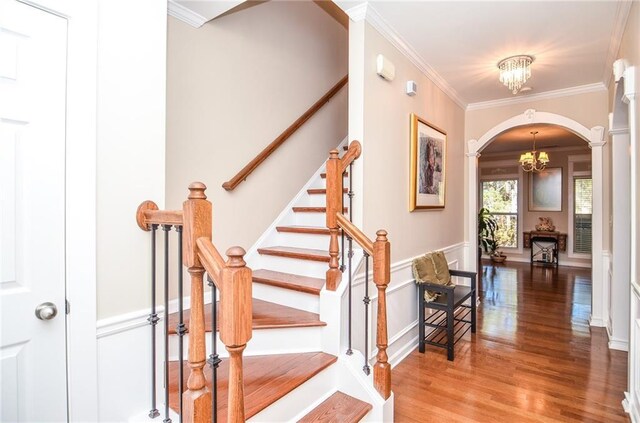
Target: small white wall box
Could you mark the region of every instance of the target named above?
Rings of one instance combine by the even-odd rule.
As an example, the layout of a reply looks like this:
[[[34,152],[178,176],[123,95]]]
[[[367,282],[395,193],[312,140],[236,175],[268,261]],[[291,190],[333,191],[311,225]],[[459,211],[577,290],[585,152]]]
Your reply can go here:
[[[392,62],[391,62],[380,53],[377,57],[376,62],[377,74],[383,78],[389,81],[393,80],[395,76],[395,67]]]
[[[410,96],[415,96],[417,92],[417,85],[415,81],[407,81],[406,86],[406,94]]]

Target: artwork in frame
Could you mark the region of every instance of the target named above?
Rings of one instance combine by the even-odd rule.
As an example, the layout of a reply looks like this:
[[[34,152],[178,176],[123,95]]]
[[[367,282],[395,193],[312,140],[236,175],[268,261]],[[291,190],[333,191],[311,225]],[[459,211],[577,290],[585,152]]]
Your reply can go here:
[[[415,114],[411,114],[411,121],[410,130],[411,136],[410,145],[410,197],[409,212],[418,209],[443,209],[445,205],[446,149],[446,132],[425,121]]]
[[[530,178],[529,189],[530,193],[529,198],[529,211],[562,211],[562,168],[548,168],[539,172],[532,172]]]

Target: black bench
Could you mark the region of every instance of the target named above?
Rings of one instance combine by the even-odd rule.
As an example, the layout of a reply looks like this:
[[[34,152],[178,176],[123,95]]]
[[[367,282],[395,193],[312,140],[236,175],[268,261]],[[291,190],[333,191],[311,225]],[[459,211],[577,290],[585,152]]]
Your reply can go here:
[[[419,307],[419,352],[424,353],[426,344],[447,348],[447,357],[449,361],[454,361],[454,345],[470,328],[472,333],[476,333],[476,273],[449,269],[451,276],[470,278],[471,282],[470,286],[460,285],[439,285],[425,282],[418,284]],[[425,291],[439,293],[438,298],[430,302],[426,302],[424,298]],[[432,309],[437,311],[425,318],[425,309]],[[427,327],[435,329],[430,333],[425,335]]]

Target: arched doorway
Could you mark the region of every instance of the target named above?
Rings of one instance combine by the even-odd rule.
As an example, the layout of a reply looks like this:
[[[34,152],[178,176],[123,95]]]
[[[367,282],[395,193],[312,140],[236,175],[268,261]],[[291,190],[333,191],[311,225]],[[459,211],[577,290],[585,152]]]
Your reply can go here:
[[[591,155],[593,188],[592,265],[592,302],[590,322],[591,326],[605,326],[608,314],[608,300],[604,286],[604,272],[608,271],[609,254],[604,248],[603,232],[604,198],[603,147],[606,142],[604,138],[604,127],[598,126],[589,129],[574,120],[561,115],[529,109],[523,113],[508,119],[493,127],[478,139],[470,139],[467,144],[467,197],[468,201],[467,214],[467,224],[469,248],[467,252],[467,263],[475,263],[477,248],[478,162],[480,153],[496,136],[509,129],[521,126],[535,124],[547,124],[560,126],[576,134],[588,143],[592,151]]]

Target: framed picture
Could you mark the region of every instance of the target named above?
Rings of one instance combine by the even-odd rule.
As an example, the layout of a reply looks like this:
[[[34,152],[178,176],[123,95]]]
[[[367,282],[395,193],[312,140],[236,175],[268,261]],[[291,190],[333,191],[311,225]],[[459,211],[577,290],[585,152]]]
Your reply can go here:
[[[530,193],[529,198],[529,211],[562,211],[562,168],[548,168],[540,172],[532,172],[530,178],[529,189]]]
[[[410,138],[410,197],[409,212],[418,209],[440,209],[445,208],[446,133],[440,129],[420,118],[416,114],[411,114]]]

